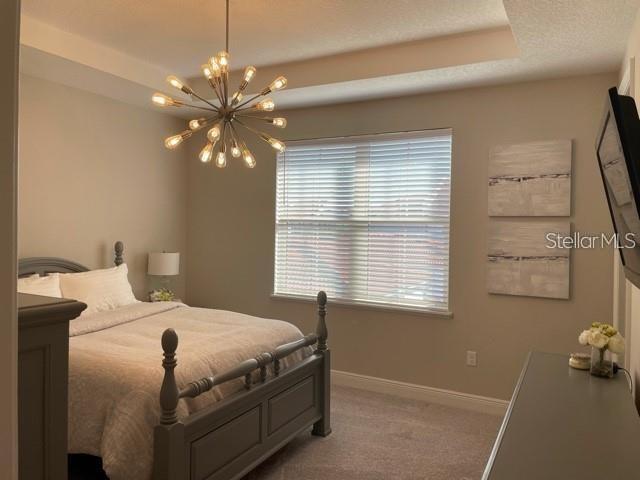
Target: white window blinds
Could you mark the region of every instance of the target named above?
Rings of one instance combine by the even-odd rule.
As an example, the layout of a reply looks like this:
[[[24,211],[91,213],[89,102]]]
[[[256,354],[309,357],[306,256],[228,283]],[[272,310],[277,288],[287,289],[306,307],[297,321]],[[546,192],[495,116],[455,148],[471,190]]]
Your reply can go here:
[[[438,311],[448,311],[450,177],[452,130],[416,132],[289,142],[286,152],[279,154],[277,162],[276,238],[274,295],[314,297],[318,290],[325,290],[332,299],[341,302],[396,306]]]

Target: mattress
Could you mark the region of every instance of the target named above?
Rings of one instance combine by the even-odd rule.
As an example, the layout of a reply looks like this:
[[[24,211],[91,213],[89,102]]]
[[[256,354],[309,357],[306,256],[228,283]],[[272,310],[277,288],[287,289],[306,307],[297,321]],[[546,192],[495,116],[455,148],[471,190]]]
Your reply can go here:
[[[160,421],[159,390],[163,378],[161,336],[165,328],[174,328],[179,337],[175,374],[179,386],[184,387],[189,382],[227,370],[242,361],[273,350],[276,346],[303,338],[298,328],[286,322],[255,317],[234,312],[190,307],[176,302],[140,303],[109,311],[84,315],[70,322],[69,369],[69,452],[90,454],[102,457],[104,470],[111,480],[151,479],[153,456],[153,427]],[[178,409],[179,417],[187,416],[243,388],[242,380],[238,379],[217,387],[195,399],[181,399]],[[283,360],[282,366],[286,368],[310,354],[310,349],[304,349]]]

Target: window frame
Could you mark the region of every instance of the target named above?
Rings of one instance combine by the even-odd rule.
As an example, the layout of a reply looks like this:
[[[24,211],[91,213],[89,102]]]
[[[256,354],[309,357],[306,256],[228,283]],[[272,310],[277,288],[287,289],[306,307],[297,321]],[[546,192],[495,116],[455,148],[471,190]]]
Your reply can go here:
[[[324,145],[339,144],[351,140],[355,142],[364,142],[368,140],[385,139],[392,139],[396,136],[404,138],[411,137],[422,138],[448,135],[451,140],[451,154],[449,162],[449,183],[448,222],[448,237],[447,292],[446,308],[425,307],[373,301],[360,301],[341,298],[330,301],[335,305],[373,310],[402,312],[414,314],[452,318],[454,314],[451,310],[451,210],[452,197],[454,142],[454,133],[452,127],[444,127],[435,129],[425,129],[394,132],[331,137],[322,137],[294,140],[288,140],[286,145],[295,146],[315,145],[320,142]],[[276,181],[274,211],[274,246],[272,286],[270,295],[271,299],[310,303],[314,303],[316,294],[302,295],[279,292],[275,292],[277,264],[276,266],[278,244],[277,240],[278,234],[277,221],[278,197],[278,163],[276,163]],[[280,154],[278,154],[276,162],[280,162]]]

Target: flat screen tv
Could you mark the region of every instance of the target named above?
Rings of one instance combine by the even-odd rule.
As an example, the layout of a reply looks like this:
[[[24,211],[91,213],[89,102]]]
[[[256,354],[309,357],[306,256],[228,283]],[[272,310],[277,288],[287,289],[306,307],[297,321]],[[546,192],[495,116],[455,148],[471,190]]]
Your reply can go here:
[[[601,129],[596,144],[598,162],[614,227],[626,277],[640,289],[640,215],[638,209],[640,202],[640,122],[634,99],[628,96],[619,95],[616,88],[611,88],[608,92],[607,103]]]

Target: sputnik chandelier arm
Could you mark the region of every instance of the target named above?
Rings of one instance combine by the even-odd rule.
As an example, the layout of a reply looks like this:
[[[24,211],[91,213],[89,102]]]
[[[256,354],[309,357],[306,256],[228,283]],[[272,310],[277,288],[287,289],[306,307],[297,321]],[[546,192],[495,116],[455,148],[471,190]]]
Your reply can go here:
[[[209,112],[209,116],[194,119],[188,122],[188,129],[165,139],[165,146],[170,149],[174,149],[198,131],[208,128],[206,135],[207,142],[199,154],[199,159],[204,163],[208,163],[215,159],[215,165],[223,169],[227,164],[227,150],[231,151],[233,157],[242,159],[247,167],[253,168],[257,162],[236,128],[236,123],[245,130],[254,134],[280,152],[286,150],[283,142],[249,125],[242,120],[250,119],[259,120],[277,128],[285,128],[288,122],[282,117],[262,117],[259,112],[272,112],[275,108],[275,102],[266,95],[286,87],[287,81],[285,77],[279,76],[259,92],[244,100],[244,92],[256,74],[256,68],[252,66],[246,67],[241,81],[234,93],[230,95],[229,84],[230,57],[229,52],[229,0],[226,0],[226,21],[225,48],[200,67],[217,100],[217,104],[196,93],[192,88],[173,75],[166,78],[169,84],[188,96],[191,101],[199,100],[201,104],[197,105],[179,100],[160,93],[155,93],[152,98],[154,104],[161,107],[192,108]]]

